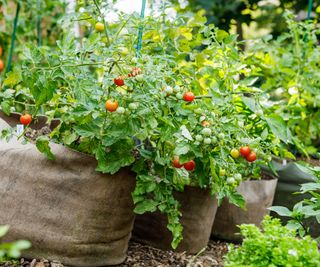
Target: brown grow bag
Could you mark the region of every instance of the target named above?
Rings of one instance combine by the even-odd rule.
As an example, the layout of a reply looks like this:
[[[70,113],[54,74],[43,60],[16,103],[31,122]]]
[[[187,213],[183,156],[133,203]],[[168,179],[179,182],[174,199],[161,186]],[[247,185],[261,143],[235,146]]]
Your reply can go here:
[[[212,229],[212,235],[218,238],[230,241],[241,241],[241,236],[238,234],[240,229],[236,226],[243,224],[254,224],[259,226],[265,215],[270,213],[267,208],[272,206],[274,196],[277,183],[277,179],[273,179],[269,180],[244,181],[238,186],[237,190],[244,198],[246,202],[246,211],[230,203],[225,199],[222,204],[218,209]]]
[[[133,225],[134,217],[131,193],[134,189],[135,181],[134,174],[127,169],[123,169],[114,175],[104,175],[95,171],[96,163],[94,158],[57,144],[51,144],[52,150],[56,157],[54,161],[49,160],[37,150],[34,144],[22,144],[14,138],[9,142],[0,139],[0,167],[1,171],[0,186],[0,224],[10,224],[10,229],[5,241],[12,241],[18,239],[26,239],[32,243],[32,248],[23,252],[23,257],[30,258],[45,258],[51,260],[57,260],[67,265],[88,267],[118,264],[125,260],[128,243]],[[0,130],[8,126],[4,121],[0,119]],[[17,124],[11,116],[9,121],[11,125]]]
[[[180,202],[181,206],[180,210],[182,214],[181,222],[184,228],[183,233],[183,238],[176,251],[186,251],[189,253],[198,253],[202,248],[206,247],[209,240],[212,226],[217,208],[217,202],[215,198],[210,195],[208,190],[204,190],[196,187],[186,187],[184,192],[177,192],[175,195],[176,199]],[[167,216],[158,212],[154,212],[136,216],[133,233],[133,239],[160,249],[168,250],[172,249],[171,245],[172,237],[171,233],[167,228]]]

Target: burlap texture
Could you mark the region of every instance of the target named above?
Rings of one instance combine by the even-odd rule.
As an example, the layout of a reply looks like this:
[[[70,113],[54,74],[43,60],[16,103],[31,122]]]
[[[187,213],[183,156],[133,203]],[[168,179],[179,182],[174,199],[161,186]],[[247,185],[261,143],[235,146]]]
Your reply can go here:
[[[186,187],[184,192],[178,192],[175,194],[176,198],[181,204],[181,209],[182,215],[181,222],[184,228],[183,233],[183,238],[176,251],[186,251],[189,253],[198,253],[202,248],[206,247],[209,240],[212,226],[217,208],[217,202],[214,197],[210,196],[209,191],[194,187]],[[171,233],[167,228],[167,216],[158,212],[153,213],[146,213],[142,215],[137,215],[134,226],[133,235],[133,239],[160,249],[168,250],[172,249],[171,245],[172,237]]]
[[[35,145],[29,143],[25,145],[13,138],[9,143],[0,139],[0,167],[1,171],[0,188],[0,224],[7,224],[11,226],[5,241],[12,241],[18,239],[26,239],[32,243],[32,248],[23,252],[23,257],[30,258],[45,258],[51,260],[57,260],[67,265],[88,267],[118,264],[124,261],[134,220],[133,205],[131,194],[134,188],[135,182],[134,174],[127,169],[123,169],[115,175],[104,175],[95,171],[96,162],[93,157],[77,152],[57,144],[51,144],[52,150],[56,157],[54,161],[49,160],[36,149]],[[8,125],[0,119],[0,129]]]
[[[238,234],[240,229],[236,226],[243,224],[254,224],[259,226],[265,215],[269,214],[269,210],[267,208],[272,206],[272,204],[277,184],[277,179],[270,180],[244,181],[238,186],[237,190],[244,198],[246,202],[246,211],[230,203],[225,199],[222,204],[218,209],[212,229],[213,236],[230,241],[241,241],[241,236]]]

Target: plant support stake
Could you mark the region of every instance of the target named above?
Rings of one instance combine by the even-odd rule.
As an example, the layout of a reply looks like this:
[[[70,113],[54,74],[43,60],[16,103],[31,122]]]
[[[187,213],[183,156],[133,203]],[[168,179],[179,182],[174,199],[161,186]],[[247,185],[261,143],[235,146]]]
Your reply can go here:
[[[143,30],[143,26],[142,24],[139,28],[138,35],[137,52],[137,56],[140,56],[141,51],[142,47],[142,40]],[[142,0],[142,6],[140,16],[141,19],[145,18],[144,17],[146,4],[146,0]]]
[[[311,16],[312,6],[312,0],[309,0],[308,5],[308,9],[307,20],[310,20]]]
[[[38,42],[38,46],[40,47],[42,44],[41,29],[41,0],[38,0],[37,3],[37,10],[38,14],[37,21],[37,26]]]
[[[20,2],[18,2],[17,5],[16,10],[16,14],[14,19],[14,23],[13,30],[11,37],[11,43],[9,55],[8,64],[6,69],[6,73],[10,71],[11,69],[11,65],[13,54],[14,47],[14,43],[16,38],[16,31],[17,27],[18,19],[20,8]]]

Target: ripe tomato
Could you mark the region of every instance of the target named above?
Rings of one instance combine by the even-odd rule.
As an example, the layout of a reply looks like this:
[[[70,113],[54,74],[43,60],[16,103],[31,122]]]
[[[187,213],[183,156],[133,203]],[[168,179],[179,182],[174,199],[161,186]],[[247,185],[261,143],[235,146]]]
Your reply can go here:
[[[96,31],[101,32],[103,32],[105,27],[104,28],[104,24],[101,22],[97,22],[95,25],[95,27]]]
[[[1,57],[3,53],[3,49],[1,45],[0,47],[0,55]]]
[[[210,122],[206,121],[202,121],[201,123],[203,127],[206,127],[210,126]]]
[[[175,156],[172,162],[172,165],[176,168],[180,168],[184,165],[180,164],[179,159],[180,158],[176,156],[176,158]]]
[[[2,59],[0,59],[0,72],[4,70],[4,63]]]
[[[240,147],[240,153],[243,157],[247,157],[250,153],[251,151],[249,146],[242,146],[244,147]]]
[[[240,154],[238,150],[236,149],[232,149],[230,153],[233,158],[236,159],[240,156]]]
[[[124,84],[124,79],[121,77],[116,78],[114,80],[114,84],[117,86],[123,86]]]
[[[246,158],[247,161],[250,162],[254,162],[257,158],[256,153],[252,151],[251,153],[250,151],[250,153]]]
[[[29,114],[23,114],[25,115],[21,115],[20,118],[20,123],[24,125],[29,125],[31,123],[32,119],[31,115]]]
[[[118,103],[117,101],[107,100],[105,104],[105,108],[109,111],[112,112],[116,111],[118,107]]]
[[[189,92],[185,92],[183,96],[183,99],[187,102],[191,102],[195,99],[195,95],[190,91]]]
[[[191,160],[183,164],[183,166],[186,170],[191,171],[193,171],[196,167],[196,162],[195,164],[194,160]]]

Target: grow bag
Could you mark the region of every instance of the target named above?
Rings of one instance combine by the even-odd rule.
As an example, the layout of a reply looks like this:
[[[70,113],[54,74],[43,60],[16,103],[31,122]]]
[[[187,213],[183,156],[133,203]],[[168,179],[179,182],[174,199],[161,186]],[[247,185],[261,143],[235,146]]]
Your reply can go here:
[[[180,210],[182,213],[181,223],[183,226],[183,239],[176,250],[179,251],[186,251],[189,253],[198,253],[202,248],[206,247],[210,237],[211,229],[217,208],[217,202],[215,198],[210,195],[208,190],[204,190],[196,187],[187,186],[183,192],[176,192],[175,196],[181,205]],[[133,239],[160,249],[168,250],[172,249],[171,245],[172,237],[171,233],[167,228],[167,216],[159,212],[154,212],[136,216],[133,233]]]
[[[301,201],[301,200],[310,198],[310,194],[293,194],[300,191],[301,184],[305,183],[314,182],[315,180],[311,174],[304,172],[293,162],[284,165],[274,162],[274,166],[279,176],[278,179],[279,179],[274,198],[273,206],[283,206],[289,208],[291,211],[295,204]],[[310,234],[316,237],[320,235],[320,227],[315,219],[308,219],[306,225],[306,226],[310,228]],[[272,216],[281,218],[285,223],[289,218],[280,216],[273,212],[272,211]]]
[[[212,229],[212,235],[221,239],[238,242],[241,241],[241,236],[237,233],[239,233],[238,225],[245,224],[254,224],[259,226],[265,215],[269,214],[269,210],[267,208],[272,206],[275,191],[277,183],[277,179],[272,179],[270,180],[253,180],[241,182],[237,189],[237,190],[244,198],[246,202],[246,210],[242,209],[230,203],[225,199],[222,204],[218,209]]]
[[[118,264],[125,260],[128,243],[133,225],[134,218],[131,194],[134,188],[135,182],[134,174],[127,169],[123,169],[114,175],[104,175],[95,171],[96,163],[94,158],[57,144],[50,144],[56,160],[49,160],[31,143],[24,145],[14,138],[7,142],[0,139],[0,167],[1,171],[0,188],[0,224],[7,224],[11,226],[5,241],[12,241],[18,239],[26,239],[32,243],[31,249],[23,252],[22,256],[26,258],[45,258],[51,260],[57,260],[67,265],[88,267]],[[0,119],[0,129],[7,127],[7,123]],[[16,124],[12,116],[8,121],[12,124]]]

